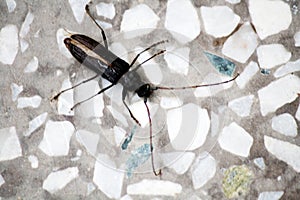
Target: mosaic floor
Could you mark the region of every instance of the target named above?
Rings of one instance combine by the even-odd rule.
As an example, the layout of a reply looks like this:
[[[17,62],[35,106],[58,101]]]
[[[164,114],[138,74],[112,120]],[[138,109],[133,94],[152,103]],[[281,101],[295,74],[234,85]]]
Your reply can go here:
[[[218,0],[214,1],[200,0],[134,0],[92,1],[88,0],[50,1],[23,1],[8,0],[0,2],[0,160],[0,200],[13,199],[119,199],[123,200],[148,199],[185,199],[189,200],[224,199],[248,199],[271,200],[300,198],[300,141],[298,136],[300,123],[300,13],[298,9],[300,2],[296,0]],[[84,101],[112,83],[109,78],[116,80],[111,74],[108,78],[101,78],[107,59],[130,69],[113,87],[89,100]],[[94,49],[89,47],[88,56],[81,65],[70,53],[65,42],[86,50],[86,44],[79,33],[93,38],[102,44]],[[86,12],[85,7],[88,3],[91,15],[105,31],[109,50],[116,55],[106,53],[101,32]],[[150,89],[151,96],[142,96],[146,86]],[[58,95],[59,91],[74,87]],[[94,63],[89,68],[85,67],[89,62]],[[79,84],[89,78],[93,80]],[[117,65],[111,64],[114,71]]]

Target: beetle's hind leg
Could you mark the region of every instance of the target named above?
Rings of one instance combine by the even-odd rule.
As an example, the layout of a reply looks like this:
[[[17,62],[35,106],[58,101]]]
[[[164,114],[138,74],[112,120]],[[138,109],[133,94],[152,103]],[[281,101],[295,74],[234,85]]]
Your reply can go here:
[[[53,97],[52,96],[51,101],[56,100],[57,100],[59,96],[65,92],[66,92],[79,86],[80,85],[90,81],[100,76],[102,74],[96,74],[96,75],[87,79],[82,81],[83,82],[80,82],[77,84],[69,88],[65,89],[61,91]]]
[[[94,98],[94,97],[99,95],[113,86],[115,85],[113,84],[110,85],[100,90],[99,92],[88,98],[75,104],[71,109],[72,110],[74,110],[74,108],[87,101],[93,98]]]
[[[85,10],[87,14],[97,26],[101,31],[101,33],[104,43],[106,49],[108,50],[108,47],[107,38],[103,28],[99,25],[95,19],[91,14],[89,9],[89,5],[88,4],[85,6]]]

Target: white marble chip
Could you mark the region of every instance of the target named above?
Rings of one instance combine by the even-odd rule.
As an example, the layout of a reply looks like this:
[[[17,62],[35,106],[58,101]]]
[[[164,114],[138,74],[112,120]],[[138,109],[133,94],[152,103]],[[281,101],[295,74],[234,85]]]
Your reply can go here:
[[[109,47],[110,51],[111,51],[115,54],[117,55],[125,61],[129,63],[131,62],[128,59],[128,52],[127,50],[122,43],[118,42],[116,42],[112,43]]]
[[[126,131],[122,128],[117,126],[114,126],[113,129],[114,133],[115,141],[118,147],[119,146],[120,146],[122,141],[123,141],[126,135]]]
[[[30,73],[35,72],[38,68],[39,64],[38,63],[38,58],[34,56],[29,62],[26,66],[24,70],[24,73]]]
[[[278,0],[249,0],[249,11],[252,21],[259,36],[262,40],[271,35],[278,33],[283,30],[287,29],[291,23],[292,19],[291,11],[290,10],[290,6],[286,3],[282,1]]]
[[[260,102],[260,107],[262,115],[265,116],[269,113],[273,112],[287,103],[291,103],[292,102],[298,97],[298,93],[300,93],[300,78],[294,75],[288,75],[284,77],[274,81],[265,87],[260,89],[258,92],[258,94]]]
[[[239,156],[246,157],[249,155],[253,142],[253,138],[251,135],[235,122],[232,122],[231,124],[223,128],[223,129],[218,139],[219,144],[221,148],[229,152]]]
[[[295,117],[299,122],[300,120],[300,103],[296,112]]]
[[[140,4],[136,6],[125,11],[121,22],[120,31],[124,33],[124,37],[127,38],[132,38],[150,33],[151,32],[156,28],[157,24],[160,19],[153,11],[150,7],[145,4]]]
[[[131,184],[127,186],[127,193],[130,195],[153,195],[170,196],[174,196],[177,194],[181,193],[182,189],[182,187],[180,184],[169,181],[161,180],[159,180],[143,179],[143,180],[137,183]]]
[[[260,157],[258,158],[256,158],[253,160],[254,164],[262,170],[264,170],[266,166],[265,165],[264,158]]]
[[[107,22],[98,20],[96,18],[96,22],[105,30],[105,29],[109,29],[112,28],[112,24]]]
[[[237,4],[241,2],[241,0],[224,0],[232,4]]]
[[[295,32],[294,38],[295,42],[295,46],[298,47],[300,47],[300,32],[299,30],[296,34]]]
[[[135,117],[140,123],[142,128],[147,127],[145,126],[149,124],[149,122],[147,110],[146,108],[143,100],[138,101],[130,105],[129,106],[129,107],[131,111]],[[150,102],[147,102],[147,104],[149,108],[151,115],[153,117],[158,109],[158,105],[154,103]],[[130,114],[126,111],[125,113],[129,115]]]
[[[111,100],[111,104],[115,103],[119,106],[123,106],[122,96],[123,86],[122,84],[118,83],[108,90],[104,92],[110,99]],[[108,81],[107,80],[102,78],[102,83],[103,87]]]
[[[123,114],[119,112],[112,106],[107,106],[107,108],[110,112],[114,118],[116,120],[122,124],[126,127],[128,127],[128,123],[127,120]]]
[[[300,172],[300,147],[294,144],[274,138],[268,136],[264,136],[264,142],[266,149],[278,159],[283,161],[287,163],[289,165],[298,173]]]
[[[29,127],[23,135],[27,137],[29,136],[42,125],[46,121],[48,114],[49,113],[45,112],[36,117],[32,120],[29,123]]]
[[[288,113],[284,113],[284,114],[279,115],[272,118],[272,129],[286,136],[290,136],[293,137],[297,136],[297,124],[295,120],[292,115]]]
[[[178,108],[172,109],[167,112],[167,123],[169,138],[173,148],[177,150],[194,150],[200,147],[204,144],[210,128],[210,119],[207,110],[202,108],[195,104],[190,103]]]
[[[35,39],[36,38],[39,38],[40,37],[40,33],[41,29],[38,29],[34,34]]]
[[[274,77],[279,78],[277,77],[281,77],[294,72],[300,71],[300,59],[297,60],[293,62],[289,62],[277,69],[274,74]]]
[[[183,174],[188,170],[192,163],[195,157],[195,153],[191,152],[169,152],[171,153],[166,153],[160,154],[160,156],[162,159],[164,166],[165,166],[172,169],[178,174]]]
[[[122,188],[123,186],[124,172],[120,170],[116,169],[116,164],[106,155],[101,154],[97,159],[95,163],[93,179],[93,181],[98,187],[107,197],[117,199],[121,197]]]
[[[16,2],[13,0],[6,0],[7,8],[8,8],[8,12],[10,13],[14,11],[16,7]]]
[[[75,112],[70,109],[74,106],[74,100],[73,98],[74,94],[74,90],[72,89],[63,93],[58,97],[57,106],[58,114],[60,115],[73,116]],[[62,86],[60,90],[61,91],[68,88],[72,87],[72,85],[69,78],[68,78],[63,81]]]
[[[18,98],[18,101],[17,108],[21,109],[23,108],[30,107],[35,108],[39,107],[42,99],[40,96],[36,95],[35,96],[29,97],[22,97]]]
[[[116,13],[115,12],[115,8],[113,4],[114,3],[104,3],[102,2],[96,5],[97,15],[99,16],[103,16],[110,19],[113,19]]]
[[[259,70],[259,68],[256,62],[251,61],[245,68],[242,73],[238,76],[236,80],[235,80],[237,84],[240,89],[244,89],[246,85],[251,79]]]
[[[134,200],[128,195],[125,195],[122,197],[121,198],[120,200]],[[152,200],[153,200],[153,199],[152,198]]]
[[[30,29],[30,25],[31,25],[34,19],[34,15],[29,11],[26,16],[24,22],[22,24],[19,34],[20,38],[24,38],[28,33]]]
[[[56,38],[59,50],[62,54],[68,58],[72,58],[73,57],[69,50],[66,47],[64,43],[64,40],[68,35],[69,34],[65,29],[61,28],[57,30],[56,34]]]
[[[0,161],[2,161],[11,160],[16,158],[22,156],[22,150],[19,139],[16,132],[16,128],[15,127],[11,127],[9,128],[4,128],[0,129]]]
[[[149,81],[150,82],[155,85],[157,85],[161,83],[163,79],[163,75],[161,71],[160,65],[156,63],[154,64],[144,64],[142,65],[142,69],[143,69],[146,76]]]
[[[69,145],[71,137],[72,136],[75,129],[73,125],[73,124],[68,121],[53,121],[49,120],[46,124],[44,132],[43,138],[38,147],[46,154],[49,156],[63,156],[68,155],[69,149]]]
[[[253,53],[255,50],[258,44],[258,38],[252,27],[249,22],[245,22],[239,29],[239,30],[229,37],[224,44],[222,49],[222,53],[230,58],[242,63],[245,63]]]
[[[278,65],[283,64],[289,61],[291,57],[291,53],[287,51],[283,45],[281,44],[270,44],[266,45],[262,45],[257,48],[257,54],[258,60],[260,67],[266,69],[270,69]]]
[[[277,200],[281,199],[281,198],[284,193],[283,191],[269,191],[267,192],[261,192],[259,195],[258,200]]]
[[[1,42],[0,49],[0,62],[2,62],[4,64],[12,65],[18,52],[19,47],[18,36],[18,31],[17,26],[10,24],[8,24],[1,29],[0,34],[0,44]]]
[[[172,34],[175,39],[182,43],[186,43],[191,41],[195,39],[200,33],[201,29],[200,28],[200,22],[199,17],[197,13],[197,11],[191,2],[192,1],[182,0],[169,0],[167,4],[167,7],[165,23],[164,25],[167,30]]]
[[[77,167],[69,167],[71,168],[66,168],[66,169],[54,172],[51,172],[44,181],[42,186],[44,190],[46,190],[50,193],[52,194],[64,188],[66,185],[79,176],[79,171]]]
[[[104,102],[103,97],[103,93],[101,94],[96,96],[88,101],[85,102],[80,105],[76,108],[75,107],[75,112],[80,116],[85,118],[96,117],[101,117],[103,116]],[[99,86],[98,81],[94,80],[82,84],[74,89],[74,94],[75,103],[82,101],[92,96],[97,93],[101,90]],[[84,80],[79,80],[82,81]]]
[[[86,196],[89,196],[96,188],[96,186],[91,182],[90,181],[87,185],[87,189]]]
[[[74,161],[78,161],[82,155],[82,150],[80,149],[79,148],[76,152],[76,156],[73,157],[69,160]]]
[[[78,149],[76,153],[76,156],[80,157],[82,154],[82,150],[80,149]]]
[[[76,131],[76,138],[78,142],[86,148],[87,152],[88,152],[92,155],[96,155],[97,146],[99,142],[100,134],[93,133],[85,130],[80,130]]]
[[[5,181],[2,175],[0,173],[0,188],[5,182]]]
[[[29,47],[29,43],[25,40],[26,39],[20,38],[20,48],[22,53],[24,53],[27,49]]]
[[[75,0],[69,0],[69,3],[73,12],[73,14],[76,20],[79,24],[81,24],[84,18],[85,12],[85,8],[86,4],[87,4],[91,1],[89,0],[79,0],[81,1]]]
[[[244,96],[233,100],[228,103],[228,107],[234,111],[235,113],[241,117],[245,117],[250,115],[251,107],[253,102],[254,96],[255,95],[247,95],[249,96]]]
[[[279,182],[282,180],[282,176],[278,176],[277,179],[278,183]]]
[[[151,59],[141,66],[147,78],[152,84],[156,85],[160,84],[163,79],[163,75],[160,66],[153,60],[155,59]],[[149,52],[143,52],[145,53],[141,54],[137,60],[140,64],[141,63],[148,59],[152,56]],[[144,47],[136,47],[135,50],[136,54],[140,52],[146,48]],[[159,49],[156,50],[159,51]]]
[[[219,112],[217,115],[216,113],[212,111],[211,114],[211,129],[210,133],[211,131],[210,136],[212,137],[216,137],[219,133],[220,119],[220,115],[221,117],[222,112]]]
[[[217,38],[219,37],[223,37],[227,36],[235,29],[238,24],[240,20],[240,17],[233,12],[229,7],[225,6],[218,6],[210,7],[202,6],[200,9],[203,22],[206,33],[213,36]]]
[[[38,168],[39,162],[38,163],[38,158],[34,155],[30,155],[28,156],[28,160],[31,164],[31,167],[34,169]]]
[[[179,97],[175,96],[177,97],[167,97],[163,96],[162,98],[161,96],[160,102],[160,106],[165,109],[175,108],[181,106],[182,106],[183,102],[182,101]]]
[[[205,152],[202,154],[196,159],[191,168],[192,180],[194,189],[196,190],[200,188],[206,184],[209,180],[213,178],[216,172],[216,166],[217,166],[215,158],[210,155],[209,153]]]
[[[167,63],[168,66],[171,71],[181,74],[186,75],[188,74],[189,66],[189,56],[190,50],[187,46],[183,48],[171,50],[166,50],[168,51],[164,54],[164,58]]]
[[[17,100],[18,96],[23,90],[23,85],[20,85],[20,86],[14,83],[12,83],[11,86],[12,96],[12,100],[15,101]]]

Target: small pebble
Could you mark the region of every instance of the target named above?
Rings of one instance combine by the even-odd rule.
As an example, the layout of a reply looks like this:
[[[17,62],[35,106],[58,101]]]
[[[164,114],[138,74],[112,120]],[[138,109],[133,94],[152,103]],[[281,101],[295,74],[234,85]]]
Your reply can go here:
[[[39,107],[42,99],[40,96],[36,95],[32,97],[22,97],[18,98],[18,103],[17,108],[21,109],[24,108],[28,107],[37,108]]]
[[[38,163],[38,158],[37,157],[33,155],[29,155],[28,158],[29,162],[31,163],[31,167],[34,169],[38,168],[39,162]]]
[[[35,72],[38,68],[38,64],[39,66],[38,62],[38,58],[34,56],[26,66],[24,70],[24,73],[30,73]]]
[[[13,12],[15,9],[17,4],[16,3],[14,0],[6,0],[6,2],[8,10],[9,13]]]

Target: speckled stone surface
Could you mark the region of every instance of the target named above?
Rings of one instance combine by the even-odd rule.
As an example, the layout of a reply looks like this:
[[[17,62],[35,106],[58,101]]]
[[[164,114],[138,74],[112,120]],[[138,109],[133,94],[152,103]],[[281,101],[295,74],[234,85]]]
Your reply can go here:
[[[91,13],[105,30],[110,50],[129,63],[140,51],[157,42],[164,40],[169,42],[158,45],[140,57],[136,62],[140,63],[163,49],[167,52],[147,62],[137,70],[135,75],[141,78],[143,82],[150,82],[156,85],[176,87],[227,81],[239,73],[238,79],[220,86],[174,91],[157,90],[148,101],[152,120],[154,139],[154,163],[156,170],[162,169],[162,176],[155,176],[152,171],[149,143],[149,121],[143,101],[129,91],[126,100],[142,127],[138,126],[129,115],[122,102],[122,91],[126,86],[119,84],[106,92],[70,111],[73,104],[92,95],[109,82],[100,78],[65,93],[56,101],[50,101],[58,92],[94,75],[92,71],[79,64],[64,47],[63,40],[71,32],[81,33],[102,42],[102,37],[98,28],[85,13],[84,7],[90,0],[48,1],[26,1],[2,0],[0,7],[0,200],[14,199],[190,199],[300,199],[300,141],[299,137],[300,117],[300,70],[299,66],[300,54],[299,39],[300,23],[299,0],[243,0],[239,1],[219,0],[212,1],[204,0],[132,0],[94,1],[90,6]],[[214,66],[206,55],[225,60],[220,67]],[[234,70],[224,74],[225,69]],[[200,10],[209,10],[205,15]],[[122,150],[125,141],[127,147]],[[140,87],[136,82],[133,87]],[[227,68],[235,65],[235,69]]]

